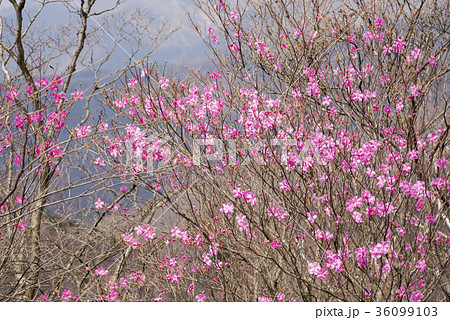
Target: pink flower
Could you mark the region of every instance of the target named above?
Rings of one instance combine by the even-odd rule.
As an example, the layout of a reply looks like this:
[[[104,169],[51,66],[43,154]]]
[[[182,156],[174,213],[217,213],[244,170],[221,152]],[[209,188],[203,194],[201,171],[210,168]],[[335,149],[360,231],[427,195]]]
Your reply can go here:
[[[421,299],[424,297],[420,290],[419,290],[412,292],[410,300],[410,302],[421,302]]]
[[[436,58],[434,56],[430,56],[428,60],[428,62],[431,64],[429,65],[435,66],[436,64]]]
[[[71,291],[66,289],[65,289],[63,293],[62,294],[62,301],[67,302],[71,299]]]
[[[339,273],[343,271],[343,262],[341,258],[334,252],[331,250],[326,250],[326,251],[325,255],[326,259],[325,267],[328,268],[334,269],[337,273]]]
[[[411,87],[410,85],[410,90],[412,97],[415,97],[419,95],[419,89],[417,85],[412,85]]]
[[[191,293],[194,287],[194,285],[192,284],[190,284],[187,290],[187,293]]]
[[[446,167],[448,163],[448,162],[445,157],[438,159],[437,162],[437,167],[443,168],[447,168]]]
[[[373,243],[370,248],[369,251],[373,259],[374,258],[380,258],[381,256],[381,254],[387,254],[389,250],[389,242],[383,241],[379,242],[381,243]]]
[[[347,201],[346,206],[346,210],[350,212],[353,212],[354,208],[363,206],[362,205],[362,198],[357,196],[354,196],[353,198]]]
[[[16,157],[14,161],[14,162],[16,165],[17,166],[21,165],[23,161],[23,158],[20,156],[16,156]]]
[[[99,197],[95,203],[95,208],[99,210],[103,208],[105,204]]]
[[[102,268],[97,268],[95,271],[96,276],[99,276],[104,277],[108,275],[108,270],[106,270]]]
[[[139,225],[135,227],[136,234],[138,235],[143,234],[146,241],[148,242],[152,240],[156,237],[155,228],[150,225],[151,224],[147,224],[144,226]]]
[[[435,178],[437,179],[433,179],[431,183],[431,186],[435,186],[440,190],[445,189],[447,185],[447,180],[444,178]]]
[[[394,51],[397,53],[402,53],[405,47],[406,41],[404,38],[399,38],[394,42],[393,47]]]
[[[24,128],[24,124],[28,123],[26,122],[26,118],[24,117],[22,118],[20,114],[16,114],[16,117],[14,121],[15,126],[20,128],[22,129]]]
[[[428,142],[431,143],[436,143],[438,141],[439,137],[434,133],[430,133],[429,135],[428,133],[427,139],[428,137]]]
[[[417,236],[417,238],[416,243],[419,244],[423,242],[427,241],[427,237],[425,236],[421,233],[420,232]]]
[[[273,300],[264,296],[258,298],[258,302],[273,302]]]
[[[230,17],[235,20],[239,18],[239,14],[235,11],[231,11],[230,13]]]
[[[356,38],[355,34],[351,33],[353,34],[351,34],[348,36],[348,40],[350,43],[354,43],[354,42]]]
[[[273,216],[277,218],[279,220],[284,220],[288,216],[286,212],[283,210],[273,205],[270,205],[267,210],[268,210],[269,213],[268,214],[269,217]]]
[[[246,220],[246,216],[241,213],[238,213],[240,214],[236,216],[236,220],[239,226],[239,230],[242,231],[244,231],[242,230],[248,231],[249,225],[247,221]]]
[[[77,90],[75,92],[71,93],[71,95],[74,100],[75,101],[79,101],[83,100],[84,94],[84,92]]]
[[[424,271],[427,265],[425,260],[423,259],[421,260],[419,260],[416,265],[415,268],[420,270],[422,272]]]
[[[110,287],[113,291],[113,289],[117,289],[118,287],[117,283],[113,282],[115,281],[110,280],[106,282],[105,285],[106,287]]]
[[[319,271],[320,269],[321,271],[321,267],[319,263],[317,262],[312,262],[314,263],[309,263],[308,266],[308,271],[311,275],[312,274],[318,275]]]
[[[366,170],[366,174],[370,177],[374,177],[376,173],[374,169],[370,167],[369,166]]]
[[[234,205],[230,203],[225,203],[227,204],[223,204],[223,206],[220,210],[220,212],[224,213],[226,215],[230,215],[228,214],[233,213],[234,209]]]
[[[313,234],[316,239],[323,239],[324,237],[324,233],[321,229],[320,231],[320,228],[317,228],[314,232]]]
[[[379,18],[375,20],[375,23],[376,27],[380,27],[382,26],[384,21],[383,20],[382,18]]]
[[[44,295],[40,295],[42,296],[40,297],[42,301],[49,302],[50,302],[50,300],[46,294],[42,294]]]
[[[260,54],[264,54],[265,50],[265,41],[263,40],[259,40],[255,42],[255,45],[257,49],[257,53]]]
[[[82,128],[82,126],[75,128],[75,129],[77,136],[77,137],[81,138],[84,137],[90,133],[91,133],[91,126],[85,125]]]
[[[214,34],[214,28],[210,27],[208,30],[209,34],[210,37],[212,42],[217,43],[218,43],[218,39],[217,35]]]
[[[7,101],[11,104],[18,95],[17,89],[13,87],[7,95]]]
[[[359,248],[355,249],[355,254],[357,261],[357,262],[360,267],[366,267],[368,263],[368,258],[367,260],[366,256],[368,253],[367,249],[364,247]]]
[[[360,223],[362,223],[363,222],[361,213],[360,213],[356,211],[354,211],[352,216],[355,221],[355,222]]]
[[[277,240],[275,240],[271,243],[271,247],[272,249],[281,248],[281,246]]]
[[[369,190],[365,189],[362,193],[361,195],[361,199],[366,202],[372,204],[376,203],[375,202],[375,197],[371,194]]]
[[[405,285],[401,285],[400,289],[398,290],[396,290],[395,294],[399,296],[399,298],[401,298],[405,296],[406,294],[406,289]]]
[[[138,82],[135,78],[131,78],[128,83],[127,86],[130,88],[135,88],[135,87]]]
[[[195,297],[196,301],[199,302],[205,302],[207,297],[206,296],[204,290],[202,293],[196,296]]]
[[[104,167],[105,165],[104,159],[103,161],[100,157],[98,157],[94,160],[94,164],[98,165],[100,167]]]
[[[119,283],[121,287],[125,287],[128,283],[128,282],[125,278],[121,277],[123,278],[120,278]]]
[[[408,175],[411,169],[411,165],[408,163],[404,163],[402,167],[402,174],[406,176]]]
[[[169,87],[169,80],[164,77],[162,77],[159,82],[160,85],[162,89],[164,89],[168,87]]]
[[[312,212],[308,212],[307,215],[307,219],[311,224],[314,223],[317,218],[318,217],[316,213]]]
[[[324,234],[324,239],[328,242],[330,242],[333,237],[334,237],[333,234],[328,231],[327,230]]]
[[[315,32],[314,32],[311,34],[309,34],[308,39],[308,43],[311,44],[312,44],[315,38],[317,37],[318,33],[316,30]]]
[[[327,275],[328,275],[328,272],[326,268],[323,268],[319,270],[317,275],[317,279],[320,280],[325,280]]]
[[[431,213],[429,213],[426,217],[426,222],[429,223],[434,223],[436,218],[436,215],[434,215]]]
[[[24,221],[20,221],[17,225],[17,229],[21,231],[24,231],[27,226],[28,226],[26,222]]]
[[[386,181],[385,176],[383,175],[381,175],[377,177],[378,183],[376,185],[380,188],[382,188],[384,185]]]
[[[178,280],[182,278],[182,275],[180,275],[176,273],[172,273],[166,276],[166,280],[172,281],[170,282],[172,283],[177,283],[180,281]]]
[[[387,83],[391,81],[391,79],[388,74],[386,74],[382,76],[380,80],[381,83]]]
[[[289,181],[285,180],[284,180],[279,183],[279,187],[281,191],[290,191],[291,189],[291,183]]]
[[[234,197],[237,198],[242,198],[244,193],[243,192],[240,187],[240,185],[238,185],[232,192]]]
[[[21,205],[23,202],[24,198],[21,196],[17,196],[15,202],[17,204]]]
[[[138,285],[142,285],[144,284],[146,280],[146,276],[140,272],[138,270],[137,272],[130,274],[129,279],[134,282],[138,284]]]
[[[112,291],[108,292],[107,298],[106,296],[107,301],[111,302],[115,302],[117,300],[118,294],[115,290],[110,290]]]
[[[244,193],[244,197],[246,201],[246,202],[253,206],[256,204],[257,199],[255,195],[249,190],[248,190]]]
[[[52,94],[52,98],[55,100],[56,104],[60,105],[60,104],[65,101],[66,102],[69,100],[66,97],[66,93],[62,91],[58,94],[57,95],[54,91]]]
[[[119,109],[125,109],[126,105],[127,105],[127,101],[125,100],[116,99],[114,102],[115,107]]]
[[[301,90],[299,89],[294,89],[291,94],[292,94],[293,97],[297,99],[300,99],[302,97]]]
[[[414,149],[412,150],[409,152],[408,151],[407,157],[411,159],[418,159],[418,151]]]
[[[382,269],[382,273],[385,274],[389,274],[391,272],[392,268],[392,261],[391,263],[389,259],[385,261],[385,264]]]
[[[35,86],[39,89],[47,87],[49,83],[48,82],[48,81],[45,77],[41,79],[37,79],[35,82]]]
[[[51,82],[49,86],[49,89],[52,90],[57,90],[59,86],[61,86],[63,84],[63,80],[60,76],[56,76]]]
[[[420,59],[422,55],[422,51],[418,48],[415,48],[411,53],[411,55],[415,60]]]
[[[124,192],[128,189],[127,188],[124,184],[120,189],[120,193],[126,193]]]
[[[280,292],[277,296],[277,300],[280,302],[283,302],[285,298],[285,294],[284,294]]]
[[[326,97],[323,97],[322,105],[329,106],[331,103],[331,98],[328,96],[324,96]]]

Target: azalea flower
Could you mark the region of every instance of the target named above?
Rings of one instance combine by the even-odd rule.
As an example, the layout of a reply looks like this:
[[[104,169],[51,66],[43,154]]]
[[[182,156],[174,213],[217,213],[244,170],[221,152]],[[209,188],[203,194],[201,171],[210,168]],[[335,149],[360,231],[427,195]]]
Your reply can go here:
[[[207,297],[206,296],[204,291],[200,294],[195,296],[196,301],[199,302],[205,302]]]
[[[225,213],[223,214],[228,215],[234,211],[234,205],[230,203],[225,203],[227,204],[223,204],[223,206],[220,210],[220,212]]]
[[[103,208],[105,204],[100,198],[98,198],[94,205],[95,205],[95,208],[99,210]]]
[[[415,268],[420,270],[422,272],[424,271],[427,265],[425,260],[423,259],[424,260],[419,260],[416,265]]]

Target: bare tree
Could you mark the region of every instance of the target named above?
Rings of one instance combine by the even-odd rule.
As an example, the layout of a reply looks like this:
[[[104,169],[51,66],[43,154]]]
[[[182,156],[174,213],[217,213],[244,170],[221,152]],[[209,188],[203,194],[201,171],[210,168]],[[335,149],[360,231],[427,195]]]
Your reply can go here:
[[[8,229],[0,245],[7,253],[0,266],[3,275],[20,274],[3,298],[11,301],[37,287],[45,300],[168,301],[449,301],[450,190],[448,85],[449,61],[449,1],[318,1],[194,0],[194,4],[208,16],[209,24],[203,27],[192,17],[193,26],[209,47],[216,69],[204,74],[193,70],[187,79],[180,79],[155,63],[144,61],[127,69],[102,95],[104,108],[95,122],[77,124],[63,144],[60,131],[66,116],[45,114],[41,132],[54,134],[43,155],[27,158],[27,151],[37,147],[34,116],[7,121],[27,102],[33,104],[33,94],[21,95],[8,86],[2,95],[8,111],[2,119],[3,159],[7,169],[1,173],[8,183],[3,218]],[[33,259],[33,246],[24,251],[26,235],[33,239],[33,226],[26,228],[26,220],[43,197],[48,219],[40,236],[41,254],[37,264]],[[56,112],[61,97],[35,87],[35,91],[52,101]],[[44,198],[38,182],[43,172],[50,177]],[[58,152],[61,145],[65,163],[55,156]],[[35,171],[51,160],[48,171]],[[83,174],[76,177],[71,174],[74,168]]]
[[[118,50],[125,50],[129,62],[133,63],[136,56],[153,53],[178,28],[172,28],[167,21],[161,21],[138,7],[134,12],[119,11],[123,1],[117,1],[104,8],[95,0],[65,1],[37,1],[33,2],[12,0],[0,5],[12,9],[14,16],[0,16],[0,62],[5,81],[3,85],[11,94],[2,106],[2,138],[7,136],[9,154],[3,153],[1,204],[4,209],[1,222],[2,228],[8,227],[8,244],[0,266],[12,266],[16,281],[9,289],[2,288],[3,299],[35,300],[40,285],[42,269],[54,268],[50,263],[56,248],[43,250],[42,246],[48,241],[49,235],[43,235],[43,220],[47,224],[51,222],[49,209],[60,210],[62,192],[66,196],[77,187],[102,181],[100,177],[85,177],[74,183],[74,168],[67,167],[65,161],[66,156],[82,156],[82,148],[74,147],[76,134],[65,127],[65,120],[78,129],[88,120],[93,109],[92,98],[105,90],[122,75],[120,70],[108,75],[105,70]],[[68,22],[59,24],[54,28],[41,22],[52,10],[63,13]],[[75,88],[71,85],[80,73],[88,74],[90,85],[87,89]],[[13,225],[23,220],[30,224],[25,235],[20,236]],[[75,110],[83,106],[78,101],[84,99],[84,113]],[[60,176],[69,179],[64,183],[57,183]],[[78,117],[69,121],[71,110]],[[61,167],[67,168],[67,175],[60,171]],[[15,115],[14,126],[9,123]],[[78,252],[71,259],[79,259]],[[18,208],[14,208],[14,202],[20,204]],[[68,99],[72,90],[72,99]],[[61,248],[62,252],[68,248]]]
[[[134,251],[141,274],[152,280],[142,285],[147,291],[146,299],[241,301],[296,299],[306,301],[441,301],[449,298],[449,269],[448,242],[450,238],[448,183],[448,83],[449,61],[448,6],[446,1],[408,1],[388,2],[344,1],[338,5],[327,1],[281,1],[193,1],[209,17],[211,24],[204,29],[193,19],[194,26],[209,47],[217,69],[205,75],[193,72],[191,80],[180,81],[150,67],[152,77],[138,78],[139,69],[129,70],[137,85],[118,88],[107,104],[134,129],[140,128],[167,140],[175,157],[171,179],[159,182],[161,189],[174,183],[183,191],[175,196],[159,191],[170,211],[181,219],[161,229],[166,245],[156,242],[144,244]],[[135,95],[141,97],[141,103],[127,107],[114,102]],[[138,183],[154,191],[155,185],[146,184],[144,179]],[[154,296],[157,287],[165,290],[161,297]]]

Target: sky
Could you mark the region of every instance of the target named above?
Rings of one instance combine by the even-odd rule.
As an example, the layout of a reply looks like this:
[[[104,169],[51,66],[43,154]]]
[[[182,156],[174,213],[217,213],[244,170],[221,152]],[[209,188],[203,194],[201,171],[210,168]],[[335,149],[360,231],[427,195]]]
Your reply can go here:
[[[138,6],[150,10],[163,20],[167,19],[175,25],[179,25],[180,29],[166,42],[156,51],[155,58],[160,62],[167,60],[169,64],[192,67],[201,67],[208,63],[205,53],[208,49],[192,27],[191,23],[187,17],[186,13],[194,14],[201,23],[207,18],[199,9],[194,6],[190,0],[128,0],[126,4],[126,8],[135,8]]]
[[[195,15],[202,24],[206,18],[202,12],[192,4],[190,0],[126,0],[119,8],[125,12],[133,12],[138,6],[142,9],[147,10],[162,20],[169,20],[172,26],[180,26],[179,30],[173,34],[169,40],[162,44],[150,58],[155,60],[160,64],[167,62],[169,68],[174,67],[182,70],[184,67],[208,69],[211,65],[206,55],[208,49],[194,30],[186,14],[188,12]],[[36,22],[36,26],[40,24],[50,26],[57,24],[65,23],[69,17],[67,10],[62,3],[55,2],[50,4],[43,10],[39,21]],[[114,62],[106,66],[110,70],[119,66],[126,67],[127,53],[118,47],[114,58]],[[0,0],[0,14],[5,20],[14,17],[14,12],[10,3],[6,0]],[[115,3],[113,0],[98,0],[94,8],[99,10]],[[31,12],[35,12],[39,7],[39,1],[35,0],[27,0],[27,7]],[[92,17],[90,23],[94,25],[100,22],[96,17]],[[71,3],[75,6],[80,0],[72,0]]]
[[[166,57],[172,63],[180,63],[183,65],[192,65],[199,66],[204,63],[204,53],[208,50],[201,39],[193,29],[186,13],[195,14],[201,22],[206,18],[203,13],[192,4],[190,0],[149,0],[143,1],[135,0],[131,0],[128,5],[132,7],[140,5],[151,10],[163,19],[168,19],[174,23],[180,25],[180,29],[174,34],[172,38],[160,47],[156,55],[159,59]]]

